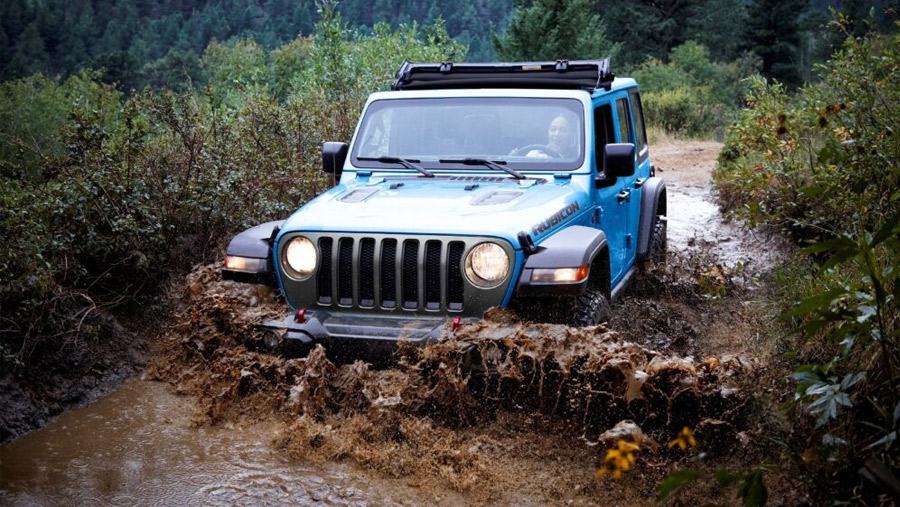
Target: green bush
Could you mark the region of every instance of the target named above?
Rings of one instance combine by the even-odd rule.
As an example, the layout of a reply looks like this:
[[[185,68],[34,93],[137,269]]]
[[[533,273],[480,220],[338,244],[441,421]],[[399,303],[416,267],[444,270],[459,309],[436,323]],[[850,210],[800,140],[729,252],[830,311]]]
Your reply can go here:
[[[899,467],[900,425],[900,284],[896,283],[900,270],[900,141],[895,131],[900,121],[900,33],[852,38],[846,28],[848,21],[839,15],[835,23],[848,36],[842,47],[820,71],[821,81],[790,95],[780,86],[755,77],[746,110],[731,129],[714,176],[721,207],[755,225],[778,228],[806,247],[804,256],[781,279],[781,300],[789,305],[784,317],[798,337],[785,345],[795,348],[797,392],[795,398],[799,429],[789,448],[804,477],[810,477],[823,500],[848,500],[854,482],[871,493],[877,492],[879,468],[896,471]],[[853,500],[877,502],[875,494]]]
[[[100,315],[128,304],[138,296],[153,293],[159,280],[216,256],[233,233],[266,220],[285,218],[293,209],[331,185],[320,169],[322,141],[349,139],[367,93],[387,88],[402,59],[451,60],[465,54],[465,48],[451,41],[440,23],[432,27],[403,26],[396,30],[381,24],[370,37],[349,30],[329,7],[312,39],[300,39],[268,53],[253,41],[212,42],[200,63],[206,75],[204,88],[157,92],[149,90],[126,97],[88,73],[61,81],[37,76],[0,85],[0,231],[6,246],[0,253],[0,361],[25,367],[44,351],[59,350],[68,340],[98,329]]]
[[[698,136],[710,133],[721,125],[727,115],[725,106],[721,104],[715,104],[711,105],[703,101],[699,94],[687,88],[649,92],[642,94],[642,101],[647,116],[646,121],[651,125],[663,128],[668,133],[686,136]]]
[[[647,123],[673,134],[690,136],[723,135],[725,127],[737,118],[737,113],[746,90],[743,78],[751,73],[753,59],[746,57],[726,65],[711,62],[708,48],[689,40],[671,51],[668,64],[655,59],[649,59],[632,72],[641,87]]]

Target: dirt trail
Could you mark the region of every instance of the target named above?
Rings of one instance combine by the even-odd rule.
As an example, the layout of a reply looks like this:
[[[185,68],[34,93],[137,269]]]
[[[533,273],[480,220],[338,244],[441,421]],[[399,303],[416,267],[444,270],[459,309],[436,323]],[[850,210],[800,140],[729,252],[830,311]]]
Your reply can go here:
[[[696,141],[682,142],[670,140],[653,146],[652,157],[661,177],[666,180],[668,192],[669,226],[669,244],[682,251],[701,250],[717,261],[731,268],[737,267],[750,276],[744,281],[752,281],[751,277],[763,275],[785,259],[792,246],[780,236],[743,228],[738,224],[723,219],[711,191],[711,175],[722,147],[721,143]],[[752,282],[747,288],[755,287]]]
[[[714,212],[709,212],[709,174],[720,144],[691,142],[654,145],[653,160],[668,183],[671,251],[667,265],[647,268],[616,310],[611,326],[575,330],[553,325],[533,325],[501,310],[432,348],[402,350],[397,368],[374,370],[361,362],[336,366],[318,349],[307,358],[287,360],[253,352],[257,337],[250,328],[264,315],[284,311],[277,294],[218,280],[214,267],[197,269],[189,278],[179,316],[182,323],[169,329],[146,376],[170,383],[178,397],[145,380],[128,385],[132,392],[117,410],[142,414],[122,425],[129,428],[80,449],[70,459],[104,468],[138,468],[129,478],[110,480],[85,471],[74,480],[54,471],[67,465],[51,458],[59,427],[48,428],[3,448],[0,499],[5,503],[83,499],[202,500],[225,503],[260,501],[350,503],[475,503],[536,504],[556,503],[642,505],[654,501],[659,483],[670,471],[687,464],[687,457],[664,446],[683,425],[693,427],[707,459],[689,465],[706,470],[758,460],[761,450],[754,445],[746,392],[766,354],[754,344],[761,318],[751,301],[769,261]],[[634,421],[639,428],[625,437],[642,443],[637,465],[619,481],[593,478],[603,454],[621,436],[605,433],[622,420]],[[495,376],[472,375],[461,365],[467,349],[497,356],[497,344],[504,351]],[[685,503],[733,503],[734,490],[718,490],[704,479],[679,497]],[[104,453],[104,445],[129,448],[114,435],[134,435],[126,441],[152,447],[154,458],[136,451]],[[171,406],[178,422],[147,416],[136,406]],[[205,449],[205,460],[189,459],[178,446],[195,437]],[[237,473],[212,474],[209,465],[233,471],[231,449],[243,450]],[[89,406],[65,426],[99,417]],[[770,497],[791,497],[785,486],[770,483]],[[170,488],[132,490],[137,482],[171,484]],[[112,461],[105,466],[87,456],[99,455]],[[191,496],[186,489],[205,491],[207,496]],[[196,476],[182,465],[193,462]],[[172,462],[172,471],[155,465]]]

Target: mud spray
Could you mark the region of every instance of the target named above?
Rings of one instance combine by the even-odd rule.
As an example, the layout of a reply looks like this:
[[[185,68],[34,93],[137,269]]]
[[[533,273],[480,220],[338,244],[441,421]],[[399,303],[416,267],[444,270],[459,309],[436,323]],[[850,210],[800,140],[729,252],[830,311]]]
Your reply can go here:
[[[179,392],[197,396],[196,425],[277,419],[284,424],[274,444],[298,458],[315,462],[347,461],[389,477],[402,478],[422,487],[435,483],[458,491],[477,490],[484,495],[507,498],[521,472],[498,464],[525,439],[528,452],[552,453],[554,447],[573,446],[583,466],[560,475],[585,484],[584,472],[596,466],[609,441],[621,438],[640,441],[651,454],[683,427],[715,429],[717,439],[734,439],[746,421],[746,401],[739,386],[749,366],[737,357],[709,357],[699,360],[649,349],[604,326],[580,329],[521,321],[508,310],[493,310],[481,321],[465,324],[455,334],[446,326],[439,343],[428,347],[400,346],[393,367],[375,370],[365,363],[335,364],[319,346],[305,358],[289,359],[258,352],[260,336],[254,324],[282,313],[285,305],[275,291],[222,281],[213,265],[199,269],[189,277],[178,325],[167,332],[165,349],[148,370],[152,377],[173,383]],[[555,480],[540,489],[575,488]],[[548,499],[566,494],[556,491]]]

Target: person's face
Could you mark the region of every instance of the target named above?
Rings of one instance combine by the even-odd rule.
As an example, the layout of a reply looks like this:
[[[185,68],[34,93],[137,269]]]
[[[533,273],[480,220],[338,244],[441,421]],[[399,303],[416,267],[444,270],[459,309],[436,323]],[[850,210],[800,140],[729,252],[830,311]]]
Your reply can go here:
[[[549,145],[557,150],[564,150],[569,148],[570,140],[570,127],[568,121],[562,116],[556,118],[551,122],[548,133],[548,137]]]

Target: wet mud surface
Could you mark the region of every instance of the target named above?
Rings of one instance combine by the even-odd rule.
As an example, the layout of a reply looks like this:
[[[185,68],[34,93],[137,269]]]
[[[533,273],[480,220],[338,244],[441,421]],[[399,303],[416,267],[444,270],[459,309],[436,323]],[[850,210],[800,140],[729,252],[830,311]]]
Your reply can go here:
[[[112,392],[123,382],[143,370],[149,357],[148,333],[139,331],[139,324],[124,327],[111,315],[105,314],[98,318],[101,336],[82,336],[68,342],[59,350],[34,350],[31,366],[26,370],[16,370],[12,367],[0,371],[0,443],[4,443],[27,432],[46,425],[54,417],[66,410],[84,406]]]
[[[709,142],[656,146],[653,159],[668,182],[670,255],[666,264],[646,267],[615,311],[611,325],[579,329],[528,322],[507,311],[491,311],[484,321],[467,323],[456,334],[445,328],[445,340],[429,348],[402,347],[393,368],[376,369],[362,362],[336,364],[319,347],[306,358],[286,359],[257,352],[259,337],[253,325],[265,317],[280,315],[285,307],[273,291],[221,281],[213,266],[198,268],[186,281],[175,325],[166,329],[144,378],[85,409],[66,413],[47,428],[0,448],[0,499],[5,504],[40,502],[254,503],[258,501],[302,503],[372,503],[643,504],[654,501],[658,483],[687,458],[664,445],[684,426],[693,428],[709,463],[691,463],[700,468],[743,462],[756,456],[748,393],[767,354],[756,342],[762,320],[752,300],[764,286],[764,275],[778,259],[778,249],[750,237],[718,216],[709,194],[709,173],[720,145]],[[638,465],[619,482],[599,481],[593,477],[607,448],[622,438],[640,443]],[[683,501],[731,503],[735,492],[717,490],[701,481]]]

